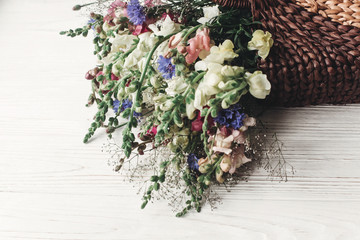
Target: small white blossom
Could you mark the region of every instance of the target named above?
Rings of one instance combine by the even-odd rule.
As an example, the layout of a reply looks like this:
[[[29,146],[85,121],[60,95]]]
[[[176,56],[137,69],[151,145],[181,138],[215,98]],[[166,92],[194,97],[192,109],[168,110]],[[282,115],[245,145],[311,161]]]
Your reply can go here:
[[[163,19],[162,19],[158,21],[154,24],[150,24],[148,27],[151,29],[156,36],[166,36],[174,33],[180,30],[180,27],[181,25],[174,22],[173,22],[169,16],[167,16],[164,21]]]
[[[114,39],[112,43],[111,52],[117,52],[121,51],[125,52],[129,50],[134,41],[137,37],[133,35],[129,35],[127,34],[123,35],[119,35],[117,34]]]
[[[259,99],[265,99],[265,97],[269,94],[271,89],[271,85],[267,78],[267,76],[260,71],[256,71],[252,74],[247,72],[245,76],[250,87],[249,92],[250,90],[250,94]]]
[[[268,55],[270,51],[270,49],[273,45],[274,41],[273,41],[271,33],[268,32],[264,33],[264,31],[260,30],[256,30],[253,34],[252,36],[252,40],[248,43],[248,49],[251,50],[258,50],[258,55],[263,59],[265,59]]]
[[[166,87],[166,92],[169,96],[173,96],[173,98],[176,94],[180,94],[184,92],[188,86],[188,85],[183,78],[179,77],[173,77],[171,80],[167,81],[168,85],[167,89]]]
[[[204,24],[211,21],[214,17],[217,17],[220,13],[220,9],[219,11],[218,6],[214,6],[210,7],[205,7],[203,8],[204,16],[197,20],[199,23]]]

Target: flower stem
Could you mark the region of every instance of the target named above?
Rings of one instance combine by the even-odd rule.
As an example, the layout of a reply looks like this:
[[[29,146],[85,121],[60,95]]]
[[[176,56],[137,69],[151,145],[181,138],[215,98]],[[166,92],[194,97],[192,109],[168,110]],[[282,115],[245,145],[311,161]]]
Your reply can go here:
[[[190,29],[189,30],[184,36],[182,40],[182,42],[186,43],[188,37],[195,31],[199,28],[205,25],[201,24],[199,25],[198,25]]]

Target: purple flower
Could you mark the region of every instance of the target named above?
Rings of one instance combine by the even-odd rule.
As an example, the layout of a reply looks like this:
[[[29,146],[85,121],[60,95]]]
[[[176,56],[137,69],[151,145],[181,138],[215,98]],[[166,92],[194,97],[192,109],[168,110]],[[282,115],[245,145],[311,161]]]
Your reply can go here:
[[[94,30],[95,30],[94,22],[95,24],[96,20],[92,18],[91,18],[90,19],[88,22],[88,24],[91,24],[91,29]]]
[[[122,102],[121,107],[120,106],[120,101],[116,99],[113,102],[113,109],[115,113],[118,113],[120,107],[120,112],[123,112],[125,109],[133,107],[132,106],[132,101],[128,99],[124,99]],[[141,113],[134,112],[133,116],[136,117],[140,117],[141,115]]]
[[[166,58],[162,56],[159,56],[159,58],[157,62],[159,64],[158,69],[162,75],[165,79],[170,79],[175,76],[175,64],[174,66],[171,62],[171,58]]]
[[[120,112],[123,112],[125,109],[133,107],[132,106],[132,101],[128,99],[124,99],[122,103]]]
[[[218,114],[218,115],[214,120],[221,126],[231,127],[235,129],[239,129],[240,128],[244,125],[243,121],[246,117],[246,114],[242,112],[242,108],[239,104],[235,104],[230,107],[231,108],[226,109],[222,109]]]
[[[113,101],[113,109],[115,113],[117,113],[120,106],[120,101],[116,99]]]
[[[198,161],[199,159],[195,156],[196,155],[192,153],[188,155],[187,162],[189,166],[189,168],[193,170],[198,170],[199,168]]]
[[[146,18],[145,14],[144,9],[140,4],[138,0],[131,0],[127,7],[127,12],[130,22],[131,22],[135,25],[142,25],[144,21],[145,23]]]

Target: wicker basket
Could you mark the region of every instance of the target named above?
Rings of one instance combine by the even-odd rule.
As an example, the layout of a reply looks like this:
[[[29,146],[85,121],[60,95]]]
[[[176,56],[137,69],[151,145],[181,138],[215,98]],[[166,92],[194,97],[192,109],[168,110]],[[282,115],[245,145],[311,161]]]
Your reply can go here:
[[[266,73],[272,84],[271,102],[276,105],[287,106],[300,106],[330,103],[335,104],[360,102],[360,29],[355,24],[345,25],[345,21],[330,17],[327,11],[328,17],[323,16],[308,5],[303,5],[299,2],[313,2],[315,1],[281,0],[215,0],[213,1],[223,5],[238,7],[247,7],[251,8],[255,20],[262,21],[262,30],[271,32],[275,41],[267,60],[258,62],[259,68]],[[319,7],[323,3],[328,1],[319,0]],[[358,0],[352,1],[356,7]]]
[[[308,10],[312,12],[321,14],[322,16],[331,18],[332,20],[340,23],[344,25],[352,25],[360,28],[360,0],[316,0],[318,1],[312,0],[296,0],[296,3],[302,6]]]

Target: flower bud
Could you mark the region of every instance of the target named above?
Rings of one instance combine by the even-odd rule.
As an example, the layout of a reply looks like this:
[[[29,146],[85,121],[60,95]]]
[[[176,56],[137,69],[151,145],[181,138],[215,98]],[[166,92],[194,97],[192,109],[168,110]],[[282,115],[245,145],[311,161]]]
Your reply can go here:
[[[223,183],[225,180],[223,177],[223,171],[221,169],[217,169],[216,172],[216,179],[219,183]]]
[[[135,110],[135,112],[140,113],[142,112],[142,108],[140,107],[136,107]]]
[[[85,75],[85,79],[90,80],[94,79],[96,77],[94,75],[90,74],[90,71],[88,71]]]
[[[82,6],[80,5],[75,5],[72,9],[73,11],[77,11],[81,9]]]
[[[95,30],[99,35],[102,31],[102,27],[100,25],[96,25]]]
[[[155,88],[159,88],[161,86],[161,82],[159,78],[154,76],[150,78],[150,82],[153,87]]]

